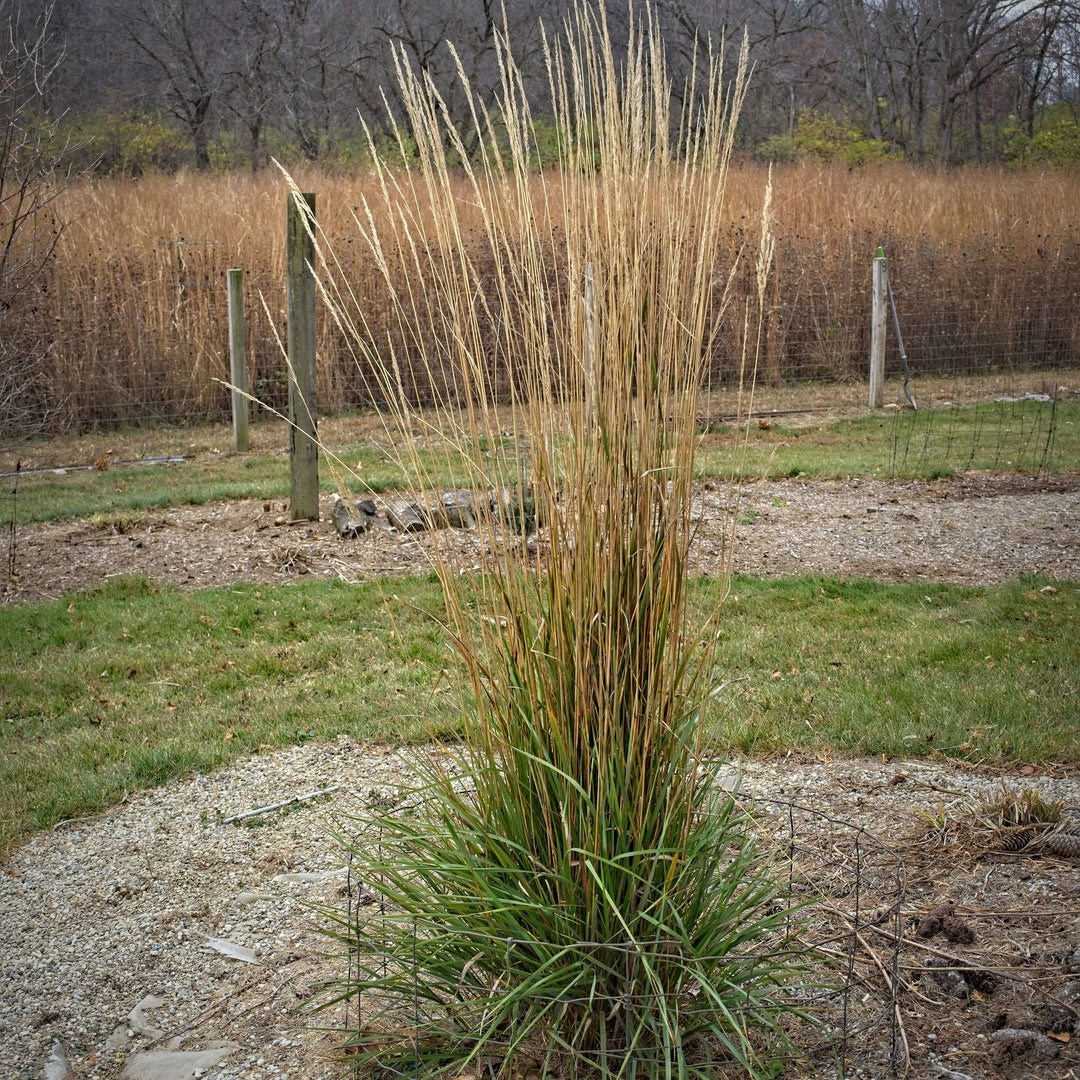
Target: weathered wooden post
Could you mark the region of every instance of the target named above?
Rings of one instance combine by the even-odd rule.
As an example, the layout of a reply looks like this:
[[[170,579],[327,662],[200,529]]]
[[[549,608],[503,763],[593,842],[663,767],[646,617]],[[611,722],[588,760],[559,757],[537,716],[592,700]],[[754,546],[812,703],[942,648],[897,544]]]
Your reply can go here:
[[[248,398],[246,348],[242,285],[243,269],[228,269],[227,277],[230,361],[232,393],[233,445],[235,451],[247,452],[249,448],[249,436],[250,402]]]
[[[881,408],[883,404],[884,369],[888,307],[888,291],[886,261],[882,248],[878,247],[878,256],[873,261],[871,349],[870,353],[869,408]]]
[[[295,193],[289,195],[287,222],[287,348],[289,371],[290,472],[290,515],[293,520],[319,520],[319,504],[316,372],[315,283],[312,270],[314,262],[314,246],[309,228],[313,226],[315,214],[315,193]]]

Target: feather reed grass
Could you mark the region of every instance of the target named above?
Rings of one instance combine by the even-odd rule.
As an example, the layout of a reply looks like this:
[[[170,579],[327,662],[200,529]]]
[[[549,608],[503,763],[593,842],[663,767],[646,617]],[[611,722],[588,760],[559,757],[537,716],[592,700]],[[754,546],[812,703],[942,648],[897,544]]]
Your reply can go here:
[[[542,177],[533,172],[528,105],[505,41],[500,116],[474,112],[480,154],[455,177],[445,150],[468,162],[432,85],[401,62],[398,71],[417,162],[405,170],[379,166],[374,200],[362,202],[355,219],[393,301],[391,330],[376,353],[367,305],[317,229],[326,303],[387,408],[388,443],[401,449],[417,503],[432,505],[432,449],[468,464],[468,486],[486,542],[487,564],[477,579],[458,577],[445,549],[435,548],[449,631],[463,662],[469,750],[404,798],[419,811],[348,825],[355,869],[386,904],[378,919],[337,917],[355,968],[336,998],[356,998],[361,1015],[350,1042],[358,1061],[417,1077],[492,1064],[504,1076],[540,1059],[553,1076],[702,1076],[721,1060],[762,1075],[783,1052],[792,953],[773,950],[792,917],[743,816],[704,756],[700,712],[712,688],[717,612],[695,628],[686,618],[685,567],[693,526],[697,402],[704,368],[723,310],[724,193],[736,117],[745,93],[745,65],[725,84],[718,66],[685,111],[673,113],[660,40],[651,21],[633,26],[625,68],[616,68],[602,9],[581,5],[548,53],[561,159]],[[401,350],[432,339],[451,363],[425,372],[435,402],[422,416],[412,406]],[[762,293],[771,252],[766,233],[757,264]]]

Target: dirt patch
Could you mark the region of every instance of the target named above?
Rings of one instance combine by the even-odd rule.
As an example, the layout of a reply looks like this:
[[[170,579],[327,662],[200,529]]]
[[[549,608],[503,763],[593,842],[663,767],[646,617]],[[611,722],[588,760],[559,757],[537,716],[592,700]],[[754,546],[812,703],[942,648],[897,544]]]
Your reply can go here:
[[[897,582],[929,580],[983,586],[1037,573],[1064,580],[1080,580],[1080,476],[971,475],[935,481],[768,481],[733,490],[711,484],[699,490],[692,571],[717,573],[732,549],[734,570],[763,577],[811,573]],[[117,575],[138,575],[192,589],[242,582],[288,582],[310,575],[333,576],[349,581],[429,570],[433,541],[422,534],[405,534],[390,526],[383,512],[374,527],[358,538],[342,541],[329,521],[329,503],[324,501],[320,522],[289,524],[287,502],[239,500],[110,519],[21,526],[18,533],[16,579],[4,582],[0,594],[4,602],[31,602],[99,585]],[[476,532],[454,530],[451,551],[464,568],[481,565],[484,542]]]

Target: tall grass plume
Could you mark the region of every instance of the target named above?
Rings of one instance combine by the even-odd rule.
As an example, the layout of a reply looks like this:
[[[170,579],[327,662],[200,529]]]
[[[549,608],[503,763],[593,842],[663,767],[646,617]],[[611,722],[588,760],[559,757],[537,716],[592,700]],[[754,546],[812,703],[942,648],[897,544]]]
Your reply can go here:
[[[326,303],[387,408],[388,444],[401,447],[416,502],[436,512],[432,461],[468,462],[465,484],[486,543],[482,573],[464,579],[454,570],[452,530],[442,530],[434,559],[446,601],[447,628],[464,666],[468,749],[407,797],[419,810],[365,822],[348,843],[358,873],[383,899],[378,918],[339,917],[354,970],[337,993],[358,1003],[360,1015],[350,1042],[360,1061],[418,1076],[490,1065],[505,1076],[539,1058],[554,1075],[651,1077],[705,1073],[719,1060],[762,1074],[782,1051],[790,956],[772,951],[773,936],[790,916],[744,817],[704,756],[700,714],[713,684],[715,617],[694,628],[687,620],[684,571],[696,513],[693,483],[698,393],[724,307],[724,194],[735,122],[745,91],[745,65],[724,83],[717,63],[674,111],[657,30],[648,19],[632,27],[625,64],[617,67],[602,9],[581,5],[547,53],[559,138],[559,158],[537,177],[527,101],[505,40],[498,46],[503,79],[497,115],[476,102],[476,157],[448,122],[435,87],[400,58],[398,70],[416,161],[407,169],[378,166],[373,198],[360,203],[355,220],[392,300],[392,329],[375,348],[367,298],[356,294],[327,237],[318,236]],[[404,357],[419,340],[435,340],[450,366],[425,372],[434,408],[412,409]]]

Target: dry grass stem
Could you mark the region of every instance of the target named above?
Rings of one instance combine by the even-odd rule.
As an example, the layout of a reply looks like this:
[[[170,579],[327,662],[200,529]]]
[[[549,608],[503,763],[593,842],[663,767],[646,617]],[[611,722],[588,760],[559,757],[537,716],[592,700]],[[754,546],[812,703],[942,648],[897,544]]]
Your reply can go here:
[[[1080,362],[1080,327],[1066,288],[1080,267],[1080,179],[1071,173],[1016,173],[974,169],[929,173],[895,164],[858,171],[809,165],[774,168],[770,231],[773,247],[763,330],[762,380],[771,384],[805,378],[864,378],[869,336],[870,262],[878,244],[885,245],[913,372],[969,373]],[[224,273],[230,267],[244,268],[251,386],[258,399],[282,410],[287,382],[274,336],[284,332],[284,195],[278,172],[216,177],[187,175],[80,181],[58,195],[55,213],[69,224],[37,288],[4,316],[11,349],[50,342],[44,367],[11,416],[55,428],[227,414],[228,365]],[[398,370],[397,390],[418,408],[452,391],[452,366],[416,293],[418,319],[402,325],[389,298],[399,290],[432,288],[420,278],[449,271],[408,246],[406,225],[442,244],[439,206],[419,190],[426,178],[416,171],[376,169],[351,175],[297,174],[297,187],[318,193],[321,226],[367,315],[362,344],[322,311],[319,336],[321,407],[332,411],[374,401],[370,365],[392,360]],[[502,157],[530,152],[501,117],[477,115],[486,142],[505,140],[481,201],[469,171],[446,171],[440,201],[452,200],[462,252],[477,272],[478,302],[505,318],[484,267],[492,227],[497,226],[508,245],[551,273],[549,309],[558,312],[582,291],[584,267],[556,263],[563,226],[576,224],[559,169],[512,172]],[[726,291],[731,301],[709,344],[708,378],[713,386],[738,384],[746,303],[758,304],[760,283],[751,260],[738,265],[735,254],[759,249],[763,168],[739,163],[730,170],[723,204],[708,208],[724,238],[712,276],[718,305]],[[492,328],[485,377],[508,401],[512,387]],[[408,221],[389,218],[387,194],[416,194]],[[671,180],[653,174],[651,186],[634,180],[643,213]],[[354,229],[358,215],[365,232],[376,228],[385,247],[374,253]],[[523,222],[519,212],[527,193],[541,220]]]

